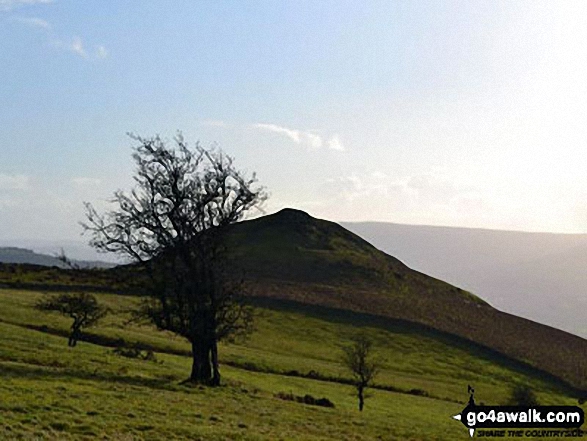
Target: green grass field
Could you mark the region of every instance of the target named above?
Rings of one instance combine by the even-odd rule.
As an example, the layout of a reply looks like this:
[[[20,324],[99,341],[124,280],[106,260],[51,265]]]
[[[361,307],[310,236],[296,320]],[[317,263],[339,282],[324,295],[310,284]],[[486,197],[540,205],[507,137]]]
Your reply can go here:
[[[514,383],[527,384],[536,392],[541,404],[576,404],[576,399],[561,386],[524,367],[478,348],[452,344],[441,336],[405,326],[370,325],[365,319],[351,320],[324,310],[309,311],[257,308],[256,330],[247,341],[220,346],[223,384],[219,389],[181,385],[190,370],[189,345],[182,339],[146,326],[124,325],[138,298],[109,294],[95,294],[114,311],[98,326],[89,330],[95,341],[111,342],[123,338],[127,344],[139,343],[155,350],[156,361],[125,358],[114,353],[112,347],[82,341],[73,349],[68,347],[66,339],[58,334],[66,332],[70,324],[66,316],[34,310],[34,303],[45,295],[41,292],[0,289],[0,439],[113,439],[117,440],[162,439],[293,439],[334,440],[347,439],[456,440],[469,438],[465,428],[450,416],[461,411],[467,398],[467,383],[475,386],[477,403],[504,404]],[[339,361],[341,345],[359,330],[367,333],[376,341],[376,353],[383,367],[376,384],[397,392],[371,388],[364,412],[359,413],[351,385],[293,376],[291,370],[303,376],[314,370],[314,376],[344,379],[351,378]],[[285,401],[274,396],[280,392],[329,398],[335,405],[333,409]],[[427,397],[413,394],[426,393]]]

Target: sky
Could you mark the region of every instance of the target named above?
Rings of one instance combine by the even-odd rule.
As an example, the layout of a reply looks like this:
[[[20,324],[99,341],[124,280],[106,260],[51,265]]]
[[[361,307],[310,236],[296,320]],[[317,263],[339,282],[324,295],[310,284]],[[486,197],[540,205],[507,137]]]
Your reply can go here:
[[[133,172],[131,132],[143,136],[160,135],[172,144],[178,129],[191,144],[216,145],[233,157],[238,168],[255,173],[270,195],[264,209],[268,214],[284,207],[300,208],[317,217],[337,221],[370,221],[569,233],[587,233],[587,26],[587,2],[553,1],[264,1],[145,1],[0,0],[0,244],[29,240],[82,241],[83,200],[105,210],[115,189],[131,189]]]

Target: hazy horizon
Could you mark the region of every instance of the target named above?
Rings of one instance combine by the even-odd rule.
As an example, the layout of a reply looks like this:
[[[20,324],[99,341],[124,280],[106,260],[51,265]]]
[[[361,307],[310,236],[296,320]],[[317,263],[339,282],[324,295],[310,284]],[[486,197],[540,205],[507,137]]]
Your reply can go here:
[[[0,237],[0,247],[8,247],[13,246],[32,250],[36,252],[48,254],[59,253],[62,247],[67,254],[76,259],[87,260],[101,260],[109,262],[116,262],[116,256],[110,253],[99,253],[92,248],[88,243],[89,238],[85,239],[80,233],[79,239],[39,238],[32,238],[20,237],[6,238]],[[515,233],[545,235],[557,235],[587,237],[587,233],[562,233],[543,231],[530,231],[497,229],[478,227],[467,227],[444,225],[416,224],[406,224],[394,222],[365,220],[367,221],[354,221],[323,219],[340,224],[346,228],[348,224],[388,224],[398,226],[446,229],[445,228],[453,229],[491,231],[506,233]],[[267,216],[280,210],[275,210],[270,213],[266,212]],[[313,213],[307,213],[315,217]]]
[[[582,23],[587,9],[584,2],[364,2],[200,2],[178,1],[172,5],[141,1],[139,14],[135,5],[111,1],[1,0],[0,99],[4,104],[0,110],[0,238],[78,240],[84,200],[103,208],[115,190],[131,188],[133,169],[130,132],[172,140],[179,129],[190,143],[217,144],[235,158],[238,167],[256,174],[270,192],[267,213],[292,205],[317,217],[337,221],[377,221],[407,224],[568,233],[587,233],[587,181],[584,175],[584,143],[587,133],[582,117],[587,111],[587,30]]]

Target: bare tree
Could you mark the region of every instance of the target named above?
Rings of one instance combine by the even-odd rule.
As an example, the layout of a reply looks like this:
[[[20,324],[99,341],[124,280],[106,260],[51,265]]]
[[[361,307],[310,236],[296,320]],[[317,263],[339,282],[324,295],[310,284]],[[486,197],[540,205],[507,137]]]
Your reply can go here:
[[[218,385],[220,381],[218,362],[218,341],[247,333],[250,329],[252,320],[251,309],[244,302],[242,286],[227,260],[226,233],[230,226],[240,220],[248,210],[261,204],[267,196],[264,189],[256,185],[255,174],[250,179],[234,167],[232,158],[215,149],[206,149],[197,144],[191,150],[179,133],[175,140],[176,148],[170,148],[158,136],[147,138],[130,135],[138,144],[133,155],[137,167],[134,179],[137,186],[129,193],[117,190],[112,201],[117,207],[101,216],[90,203],[86,203],[87,222],[82,224],[92,234],[91,245],[102,251],[116,253],[139,263],[148,279],[147,287],[150,298],[143,304],[140,313],[161,329],[169,330],[184,337],[191,343],[193,359],[190,381]]]
[[[62,247],[59,253],[55,255],[55,258],[63,263],[66,267],[67,268],[78,271],[82,269],[80,265],[69,258],[65,253],[64,249]]]
[[[36,305],[37,309],[49,311],[57,311],[72,318],[73,322],[71,326],[71,331],[68,342],[69,347],[75,347],[81,335],[81,329],[93,326],[110,311],[99,304],[95,296],[85,293],[71,294],[65,293],[59,295],[53,296],[47,299],[39,301]]]
[[[372,353],[373,341],[363,334],[358,334],[352,338],[351,344],[343,347],[343,351],[342,360],[345,365],[351,372],[353,376],[354,383],[359,401],[359,410],[363,411],[365,398],[364,391],[371,384],[379,369],[377,361],[374,358]]]

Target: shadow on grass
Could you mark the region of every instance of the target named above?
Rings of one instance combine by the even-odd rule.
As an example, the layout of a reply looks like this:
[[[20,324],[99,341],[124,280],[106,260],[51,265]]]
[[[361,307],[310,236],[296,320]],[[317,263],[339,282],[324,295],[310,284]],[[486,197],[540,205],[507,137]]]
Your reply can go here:
[[[304,315],[333,323],[378,328],[395,333],[430,338],[463,350],[477,357],[496,363],[513,371],[548,383],[558,392],[574,397],[586,395],[584,391],[573,387],[558,377],[470,340],[414,322],[346,310],[266,297],[248,298],[253,306],[274,310],[305,314]],[[127,342],[121,338],[116,338],[85,332],[79,340],[106,347],[118,348],[133,345],[137,348],[186,357],[191,357],[191,351],[169,348],[165,348],[138,342]],[[327,376],[313,371],[306,373],[263,368],[247,362],[224,361],[222,364],[250,371],[303,378],[349,385],[353,382],[347,378]],[[122,377],[117,374],[103,376],[102,380],[153,387],[158,387],[167,382],[165,389],[172,390],[179,384],[174,384],[168,380],[146,379],[134,377]],[[460,403],[461,401],[433,395],[419,389],[402,389],[382,384],[375,384],[371,388],[400,393],[420,396]],[[68,331],[34,325],[18,325],[26,328],[66,338],[69,334]],[[84,373],[80,378],[99,380],[95,374]]]
[[[91,380],[115,382],[133,385],[138,385],[169,390],[178,390],[176,386],[191,386],[188,380],[175,383],[167,379],[148,379],[137,377],[122,376],[118,373],[106,374],[96,372],[92,373],[85,371],[52,371],[50,367],[39,365],[22,365],[17,365],[25,372],[31,372],[28,376],[32,376],[49,378],[72,377]],[[348,378],[325,375],[313,370],[302,372],[295,370],[284,371],[260,366],[250,362],[225,361],[221,364],[231,367],[257,373],[287,376],[346,385],[354,385],[353,379]],[[404,394],[422,396],[449,402],[461,403],[461,401],[433,395],[420,389],[404,389],[389,385],[376,383],[369,387],[375,389]],[[79,340],[106,347],[120,348],[130,346],[124,340],[111,338],[98,335],[85,333]],[[58,336],[67,337],[68,331],[49,328],[45,326],[31,325],[20,325],[25,328]],[[142,349],[175,355],[191,357],[191,353],[187,351],[169,351],[146,344],[130,344]]]
[[[550,384],[557,391],[570,396],[583,396],[586,392],[571,385],[567,382],[552,374],[473,341],[450,333],[438,330],[426,325],[406,320],[392,318],[342,309],[304,303],[291,300],[287,300],[265,297],[253,297],[249,299],[252,305],[263,308],[300,314],[333,323],[351,325],[361,327],[373,327],[400,334],[427,337],[444,343],[468,352],[476,357],[496,363],[520,374],[526,375]]]
[[[168,348],[163,348],[139,342],[129,342],[122,338],[114,338],[101,335],[86,331],[83,331],[78,341],[85,342],[105,347],[118,348],[125,348],[130,347],[144,350],[148,350],[175,355],[184,356],[191,356],[191,352],[187,350]],[[45,333],[56,336],[67,338],[69,337],[69,331],[59,329],[51,328],[45,325],[27,325],[13,324],[28,329]]]
[[[107,373],[95,371],[93,372],[74,370],[70,370],[66,368],[53,368],[35,365],[12,362],[2,362],[1,365],[2,374],[4,378],[11,377],[33,379],[33,380],[54,379],[61,380],[65,384],[73,379],[80,380],[84,380],[131,386],[147,387],[153,389],[173,391],[180,391],[186,389],[180,387],[178,379],[162,378],[148,378],[133,376],[128,376],[118,373]]]

